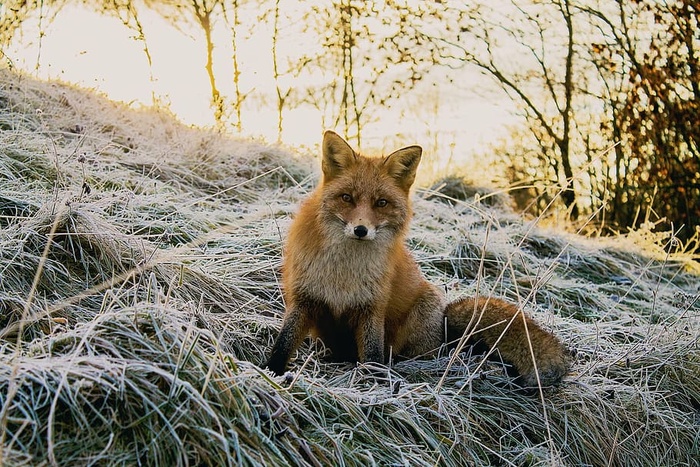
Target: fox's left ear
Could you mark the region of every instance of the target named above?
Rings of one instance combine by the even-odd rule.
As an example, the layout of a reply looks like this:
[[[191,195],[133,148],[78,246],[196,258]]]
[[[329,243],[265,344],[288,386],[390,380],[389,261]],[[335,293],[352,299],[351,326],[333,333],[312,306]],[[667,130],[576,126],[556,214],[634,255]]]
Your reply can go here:
[[[394,178],[401,189],[408,192],[415,179],[417,168],[421,159],[422,149],[420,146],[411,146],[397,150],[385,158],[384,163],[390,176]]]

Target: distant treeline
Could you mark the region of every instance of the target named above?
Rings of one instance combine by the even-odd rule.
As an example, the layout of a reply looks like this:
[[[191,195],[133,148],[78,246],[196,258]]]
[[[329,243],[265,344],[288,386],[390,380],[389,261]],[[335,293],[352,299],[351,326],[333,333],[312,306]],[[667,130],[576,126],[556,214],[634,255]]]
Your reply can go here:
[[[514,100],[525,124],[493,148],[518,207],[538,215],[562,206],[573,221],[601,234],[647,225],[674,231],[679,238],[697,247],[700,224],[700,43],[699,6],[696,0],[661,2],[654,0],[525,0],[464,2],[448,0],[430,2],[342,0],[323,1],[285,0],[251,1],[225,0],[161,0],[126,1],[72,0],[106,15],[116,16],[141,39],[150,64],[151,56],[140,14],[147,9],[158,13],[177,27],[188,25],[200,29],[206,40],[206,64],[215,119],[242,130],[244,93],[239,85],[242,70],[237,55],[238,45],[254,29],[270,32],[270,55],[275,85],[274,104],[278,118],[278,132],[281,136],[287,111],[300,106],[314,106],[323,116],[323,122],[360,145],[364,126],[371,122],[378,108],[386,108],[415,91],[417,85],[449,71],[457,87],[461,71],[470,67],[480,70],[491,84]],[[0,44],[8,44],[25,19],[39,15],[48,21],[71,0],[8,0],[0,8]],[[215,22],[227,24],[233,51],[233,95],[222,95],[214,72],[213,31]]]

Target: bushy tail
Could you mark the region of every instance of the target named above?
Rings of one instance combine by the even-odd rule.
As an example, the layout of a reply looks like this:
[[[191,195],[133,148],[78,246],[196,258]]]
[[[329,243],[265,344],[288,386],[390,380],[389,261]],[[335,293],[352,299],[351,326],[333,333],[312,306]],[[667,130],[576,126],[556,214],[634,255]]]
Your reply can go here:
[[[451,303],[446,307],[447,327],[447,341],[456,345],[464,335],[468,336],[468,343],[472,345],[483,345],[490,349],[495,347],[502,358],[513,366],[519,376],[522,386],[535,387],[539,384],[546,386],[557,384],[569,370],[570,364],[566,349],[556,336],[542,328],[516,306],[496,298],[479,297],[462,299]]]

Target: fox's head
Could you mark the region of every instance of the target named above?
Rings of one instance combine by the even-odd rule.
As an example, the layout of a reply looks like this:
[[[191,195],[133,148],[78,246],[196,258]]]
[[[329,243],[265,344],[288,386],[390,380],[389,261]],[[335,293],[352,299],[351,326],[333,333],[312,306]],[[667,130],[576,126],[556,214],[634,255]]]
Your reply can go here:
[[[322,161],[323,180],[320,189],[322,204],[322,215],[332,235],[337,234],[349,239],[366,241],[379,240],[392,240],[407,227],[411,214],[409,199],[409,190],[414,181],[422,150],[420,146],[411,146],[400,149],[383,158],[371,158],[362,156],[353,150],[346,141],[332,131],[325,131],[322,147],[323,156]]]

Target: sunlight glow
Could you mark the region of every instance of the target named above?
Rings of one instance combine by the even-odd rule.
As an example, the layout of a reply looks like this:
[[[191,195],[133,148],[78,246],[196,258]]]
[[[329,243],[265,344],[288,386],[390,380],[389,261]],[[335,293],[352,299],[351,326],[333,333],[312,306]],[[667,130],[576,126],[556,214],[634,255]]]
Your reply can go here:
[[[205,68],[205,43],[200,31],[178,31],[153,12],[143,10],[141,18],[153,63],[150,70],[142,41],[136,40],[134,31],[124,27],[118,19],[99,15],[78,6],[66,6],[51,24],[43,24],[44,36],[38,43],[40,26],[36,19],[27,21],[7,54],[18,68],[31,72],[44,79],[57,79],[104,92],[109,98],[139,106],[157,104],[166,107],[185,123],[205,127],[214,125],[209,84]],[[437,167],[456,162],[466,163],[475,149],[482,149],[496,137],[503,137],[514,119],[502,101],[494,103],[466,92],[436,93],[442,86],[440,82],[420,83],[424,92],[417,102],[406,101],[373,118],[374,122],[366,127],[366,149],[393,150],[396,144],[423,144]],[[250,102],[243,116],[244,136],[276,140],[276,114],[272,100],[274,90],[269,39],[260,34],[240,43],[241,90]],[[300,108],[286,112],[283,142],[291,146],[317,146],[323,128],[320,115],[313,108]],[[223,25],[218,23],[215,30],[215,69],[217,84],[224,96],[233,96],[232,48]]]

